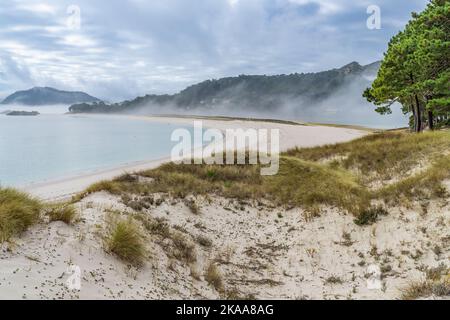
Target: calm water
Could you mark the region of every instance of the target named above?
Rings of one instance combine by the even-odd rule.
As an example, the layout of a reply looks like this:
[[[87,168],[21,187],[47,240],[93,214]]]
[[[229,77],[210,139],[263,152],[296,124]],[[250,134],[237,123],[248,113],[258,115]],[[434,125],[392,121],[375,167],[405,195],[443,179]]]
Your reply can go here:
[[[73,115],[47,115],[43,114],[35,117],[17,117],[0,115],[0,185],[5,186],[20,186],[32,183],[45,181],[93,171],[100,169],[106,169],[129,163],[146,160],[155,160],[169,156],[171,149],[175,143],[170,141],[172,131],[181,126],[116,117]]]

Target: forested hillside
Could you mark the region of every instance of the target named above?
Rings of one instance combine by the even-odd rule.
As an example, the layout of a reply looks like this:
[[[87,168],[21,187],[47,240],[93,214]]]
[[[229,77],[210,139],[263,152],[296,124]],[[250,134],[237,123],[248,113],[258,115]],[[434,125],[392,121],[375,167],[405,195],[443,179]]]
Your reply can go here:
[[[224,110],[237,113],[247,110],[262,112],[274,112],[288,109],[293,112],[300,111],[305,108],[311,108],[328,99],[338,92],[355,83],[367,86],[375,76],[379,66],[378,62],[363,67],[355,61],[341,68],[317,73],[281,75],[270,76],[264,75],[241,75],[237,77],[229,77],[216,80],[208,80],[191,86],[174,95],[148,95],[120,103],[112,104],[99,103],[89,104],[85,103],[71,106],[70,111],[74,113],[86,112],[105,113],[123,113],[141,111],[157,111],[162,112],[202,110],[207,111]]]

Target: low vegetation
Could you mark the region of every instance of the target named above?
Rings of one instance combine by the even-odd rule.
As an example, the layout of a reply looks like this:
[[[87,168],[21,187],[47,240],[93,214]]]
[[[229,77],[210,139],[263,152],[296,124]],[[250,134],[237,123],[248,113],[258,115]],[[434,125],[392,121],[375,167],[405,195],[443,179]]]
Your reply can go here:
[[[450,295],[450,269],[444,264],[440,264],[439,266],[432,268],[427,268],[424,270],[425,274],[425,280],[413,282],[406,287],[402,290],[402,299],[407,300],[414,300],[423,298],[436,297],[444,297],[448,298]]]
[[[330,165],[348,170],[358,175],[366,185],[376,181],[384,181],[407,174],[419,164],[430,160],[447,152],[447,157],[450,153],[450,132],[446,131],[425,132],[419,135],[400,131],[396,132],[386,132],[369,135],[359,139],[345,143],[329,145],[311,148],[296,148],[288,151],[288,154],[308,161],[320,161],[325,162],[328,160]]]
[[[19,234],[38,221],[42,207],[43,207],[41,202],[32,198],[26,194],[12,189],[6,188],[7,189],[0,188],[0,243],[7,240],[12,236]]]
[[[145,256],[145,249],[142,237],[138,225],[131,219],[126,219],[112,218],[108,220],[109,224],[109,232],[105,240],[106,250],[113,253],[124,261],[136,266],[140,266],[143,264]]]
[[[367,225],[375,222],[382,216],[388,214],[388,205],[402,205],[409,201],[445,197],[447,192],[442,182],[450,177],[450,131],[427,132],[419,135],[401,131],[393,131],[369,135],[350,142],[313,148],[293,149],[281,155],[279,174],[272,176],[261,176],[259,165],[192,165],[168,163],[157,168],[139,173],[144,183],[134,176],[126,175],[112,181],[104,181],[91,186],[81,197],[94,192],[103,190],[130,199],[132,195],[148,197],[156,193],[166,194],[175,198],[185,198],[190,195],[200,195],[215,194],[228,198],[240,199],[269,200],[280,206],[304,208],[306,212],[319,213],[322,206],[336,207],[356,216],[355,222],[360,225]],[[198,206],[191,200],[184,200],[193,213],[198,213]],[[373,205],[381,202],[385,205]]]
[[[450,154],[446,155],[438,156],[436,158],[427,169],[420,173],[406,178],[379,190],[376,195],[388,202],[397,204],[399,199],[435,198],[442,198],[447,196],[447,191],[441,182],[450,178]],[[449,151],[450,147],[445,150]]]
[[[216,265],[212,262],[207,266],[204,277],[206,281],[215,288],[218,292],[222,292],[223,290],[223,282],[222,277]]]
[[[144,214],[137,214],[132,217],[142,225],[149,235],[159,237],[159,242],[166,252],[168,256],[186,264],[186,265],[190,265],[197,261],[197,255],[195,243],[189,239],[188,235],[171,227],[164,219],[158,218],[153,218]],[[201,245],[207,246],[211,244],[209,239],[204,238]],[[196,241],[200,244],[199,240]]]
[[[171,238],[173,245],[172,250],[172,254],[175,258],[188,264],[194,263],[197,259],[196,249],[194,243],[188,240],[184,235],[179,232],[172,232]]]
[[[361,212],[354,221],[355,223],[356,224],[361,226],[364,225],[370,225],[378,221],[378,220],[381,216],[385,216],[389,214],[388,213],[384,207],[380,206],[375,206],[367,209]]]
[[[48,206],[47,213],[48,217],[51,222],[56,221],[61,221],[67,224],[71,224],[75,219],[77,215],[77,211],[73,205],[62,203],[64,204],[52,204]]]

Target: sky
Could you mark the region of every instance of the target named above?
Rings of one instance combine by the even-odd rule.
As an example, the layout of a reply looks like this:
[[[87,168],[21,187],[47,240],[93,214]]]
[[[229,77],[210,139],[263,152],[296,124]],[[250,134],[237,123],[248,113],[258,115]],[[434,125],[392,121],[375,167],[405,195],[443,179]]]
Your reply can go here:
[[[204,80],[244,74],[284,74],[321,71],[340,67],[352,61],[367,64],[381,59],[391,37],[404,27],[413,11],[419,12],[425,8],[428,0],[193,0],[50,0],[46,1],[26,0],[0,0],[0,99],[15,91],[38,86],[49,86],[64,90],[81,90],[105,100],[113,102],[148,94],[175,93],[190,85]],[[367,20],[373,12],[367,13],[367,8],[372,5],[380,7],[380,29],[368,29]]]

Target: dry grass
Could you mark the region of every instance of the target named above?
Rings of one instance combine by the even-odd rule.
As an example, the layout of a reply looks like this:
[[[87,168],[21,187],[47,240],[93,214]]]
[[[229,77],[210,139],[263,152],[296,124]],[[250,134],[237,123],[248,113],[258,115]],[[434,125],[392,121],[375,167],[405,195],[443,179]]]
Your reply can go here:
[[[410,285],[403,290],[401,299],[405,300],[415,300],[421,298],[428,298],[432,296],[437,297],[450,297],[450,280],[446,280],[432,281],[428,280],[424,281],[411,283]]]
[[[381,216],[385,216],[389,214],[388,213],[384,207],[380,206],[375,206],[367,209],[361,212],[354,221],[355,223],[356,224],[361,226],[366,225],[370,225],[378,221],[378,220]]]
[[[437,155],[442,155],[443,150],[450,151],[450,133],[446,131],[437,131],[435,132],[427,132],[420,134],[413,134],[405,132],[386,132],[377,134],[369,135],[359,139],[345,143],[330,145],[321,147],[298,149],[298,148],[288,151],[288,154],[305,160],[314,161],[326,160],[335,157],[340,158],[334,163],[345,169],[351,169],[357,171],[366,182],[370,182],[375,179],[388,180],[395,176],[398,176],[406,173],[416,166],[420,161],[432,159]]]
[[[197,243],[203,247],[208,248],[212,247],[213,243],[209,238],[205,236],[199,235],[196,239]]]
[[[0,188],[0,243],[7,240],[12,236],[19,234],[38,221],[42,207],[42,203],[26,194],[9,188],[4,189]]]
[[[163,219],[159,218],[151,218],[145,215],[141,214],[138,214],[134,216],[134,218],[141,222],[144,227],[148,232],[152,234],[161,236],[164,240],[171,237],[171,229],[167,222]]]
[[[77,211],[73,205],[62,203],[64,204],[54,204],[48,205],[48,208],[46,213],[48,216],[50,221],[61,221],[67,224],[71,224],[75,219],[77,215]]]
[[[136,195],[140,197],[157,193],[164,193],[176,198],[184,198],[190,195],[216,194],[228,198],[241,199],[270,200],[277,205],[301,207],[308,212],[316,214],[323,205],[339,208],[356,216],[361,224],[372,224],[379,215],[366,223],[363,219],[370,218],[376,210],[371,204],[373,200],[382,200],[388,204],[401,201],[406,198],[412,200],[435,197],[446,197],[446,192],[441,182],[450,178],[450,131],[427,132],[422,134],[413,134],[399,131],[374,134],[350,142],[313,148],[293,149],[281,155],[279,173],[274,176],[261,176],[259,165],[195,165],[167,163],[155,169],[141,172],[140,176],[150,178],[149,182],[140,182],[135,176],[125,175],[112,181],[104,181],[91,186],[82,196],[102,190],[121,196]],[[414,170],[419,164],[425,167],[421,172],[415,174]],[[197,206],[191,205],[191,210],[195,213],[199,212]],[[374,182],[379,188],[373,187]]]
[[[133,217],[141,223],[147,232],[151,235],[160,237],[164,240],[171,240],[169,241],[163,241],[160,243],[167,255],[189,265],[197,261],[197,256],[195,244],[187,238],[188,236],[170,226],[164,219],[158,218],[153,218],[144,214],[137,214]]]
[[[196,215],[200,214],[200,210],[199,206],[196,203],[194,199],[190,199],[185,201],[186,206],[189,208],[190,212]]]
[[[141,173],[142,176],[154,178],[153,182],[148,184],[133,182],[120,182],[116,180],[106,183],[97,184],[88,189],[87,193],[103,190],[116,194],[126,194],[131,193],[138,194],[167,193],[174,197],[183,198],[190,194],[195,195],[202,195],[214,193],[228,198],[245,199],[256,199],[267,198],[280,205],[288,205],[301,206],[307,209],[312,209],[320,205],[336,206],[355,214],[369,205],[369,195],[359,184],[357,180],[352,174],[340,169],[334,169],[314,163],[291,157],[283,156],[280,161],[280,174],[270,177],[261,177],[258,166],[248,165],[233,166],[223,165],[204,165],[200,166],[188,165],[176,165],[172,163],[165,164],[158,168]],[[190,201],[185,202],[193,213],[198,213],[198,207]]]
[[[113,219],[109,219],[109,233],[105,240],[106,250],[113,253],[124,261],[136,266],[140,266],[143,264],[145,256],[145,249],[139,228],[132,219],[121,220]]]
[[[211,262],[206,269],[205,274],[204,276],[206,281],[215,288],[218,292],[222,292],[223,290],[223,283],[222,276],[219,271],[216,265],[212,262]]]
[[[428,169],[418,174],[399,181],[396,183],[383,188],[376,192],[376,197],[383,199],[387,202],[397,204],[399,199],[404,198],[412,199],[437,197],[440,198],[445,197],[447,192],[442,184],[443,180],[450,179],[450,155],[441,156],[434,160]]]
[[[444,264],[442,264],[437,267],[433,268],[426,268],[425,272],[426,276],[425,280],[410,283],[407,287],[402,290],[402,294],[401,298],[405,300],[415,300],[421,298],[428,298],[432,296],[437,297],[441,297],[450,298],[450,269]]]
[[[175,258],[188,264],[194,263],[197,259],[196,251],[195,249],[195,245],[188,240],[184,235],[178,232],[173,232],[171,235],[171,239],[173,243],[173,251],[172,253]]]
[[[356,214],[368,207],[370,198],[368,192],[359,184],[357,180],[352,174],[340,169],[334,169],[318,164],[292,157],[283,157],[280,161],[280,169],[278,175],[267,177],[261,186],[261,193],[273,200],[279,205],[291,205],[308,209],[313,209],[318,206],[325,205],[338,207],[351,213]]]

